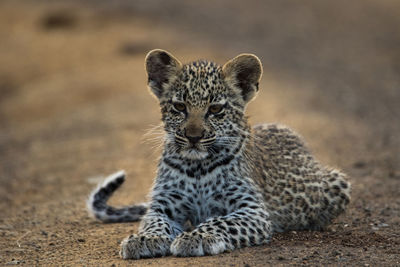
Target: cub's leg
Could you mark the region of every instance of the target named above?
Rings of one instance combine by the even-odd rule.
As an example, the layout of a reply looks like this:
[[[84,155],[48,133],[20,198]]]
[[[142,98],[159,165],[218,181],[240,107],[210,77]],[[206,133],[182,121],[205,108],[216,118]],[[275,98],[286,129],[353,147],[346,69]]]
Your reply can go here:
[[[179,213],[174,209],[173,205],[168,205],[170,199],[167,197],[161,197],[154,199],[147,213],[142,219],[139,229],[138,235],[131,235],[122,241],[120,254],[123,259],[135,259],[144,258],[165,256],[170,254],[170,246],[175,237],[182,232],[182,228],[181,223],[176,222],[182,220],[177,214]]]
[[[221,253],[227,250],[232,250],[238,248],[263,244],[267,243],[272,233],[271,223],[268,218],[268,213],[260,209],[256,210],[246,209],[242,209],[226,216],[212,218],[201,224],[191,232],[185,232],[180,234],[173,242],[171,246],[171,251],[173,255],[180,256],[194,256],[213,255]]]
[[[351,189],[351,184],[347,179],[346,175],[335,169],[327,170],[325,178],[324,176],[322,182],[323,194],[321,200],[321,211],[319,217],[320,224],[324,226],[331,223],[333,219],[343,212],[350,201]]]
[[[243,247],[264,244],[268,242],[272,234],[272,228],[268,213],[263,204],[261,197],[255,192],[249,188],[246,193],[246,187],[242,186],[242,190],[238,190],[232,182],[232,186],[228,187],[222,197],[225,201],[224,206],[227,208],[228,214],[211,218],[200,224],[192,231],[182,233],[176,237],[171,246],[171,254],[178,256],[192,256],[213,255],[221,253],[225,251]]]

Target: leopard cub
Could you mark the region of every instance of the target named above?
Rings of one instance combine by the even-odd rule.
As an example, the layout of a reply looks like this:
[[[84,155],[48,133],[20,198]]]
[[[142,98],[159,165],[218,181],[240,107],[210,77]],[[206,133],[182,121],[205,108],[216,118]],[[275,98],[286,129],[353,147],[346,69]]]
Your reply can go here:
[[[125,175],[122,171],[112,175],[93,192],[88,202],[89,211],[98,219],[105,222],[141,221],[138,233],[130,236],[122,241],[120,254],[123,259],[136,259],[169,255],[184,256],[214,255],[228,250],[267,243],[273,232],[293,230],[321,230],[344,210],[350,199],[350,185],[343,172],[323,166],[313,157],[299,136],[287,127],[275,124],[263,124],[250,128],[245,115],[246,106],[257,94],[262,71],[261,61],[253,54],[242,54],[234,58],[221,67],[213,62],[197,61],[183,65],[167,51],[153,50],[145,57],[149,88],[159,101],[165,133],[164,145],[149,203],[130,207],[116,208],[106,205],[107,200],[124,181]],[[185,228],[189,223],[193,229]]]

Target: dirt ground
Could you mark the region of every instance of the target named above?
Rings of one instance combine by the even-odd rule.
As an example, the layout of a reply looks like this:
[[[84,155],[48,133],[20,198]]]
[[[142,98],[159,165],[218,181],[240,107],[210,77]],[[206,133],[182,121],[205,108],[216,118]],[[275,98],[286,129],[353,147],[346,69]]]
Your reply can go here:
[[[0,8],[0,265],[103,266],[217,266],[317,265],[400,266],[400,4],[397,0],[281,1],[232,0],[214,1],[93,1],[1,0]],[[145,201],[154,176],[159,150],[152,141],[142,137],[148,129],[161,122],[157,104],[147,91],[143,63],[145,54],[154,47],[168,50],[185,62],[201,58],[213,59],[221,64],[242,52],[253,52],[261,58],[265,68],[259,96],[247,109],[252,122],[279,122],[288,125],[302,135],[316,155],[323,163],[343,169],[349,176],[353,185],[352,201],[348,210],[324,232],[291,232],[275,235],[269,245],[242,249],[212,257],[182,258],[170,257],[123,262],[118,255],[120,240],[137,229],[138,223],[101,224],[88,217],[84,203],[92,188],[106,175],[124,168],[128,174],[127,182],[110,201],[115,205]]]

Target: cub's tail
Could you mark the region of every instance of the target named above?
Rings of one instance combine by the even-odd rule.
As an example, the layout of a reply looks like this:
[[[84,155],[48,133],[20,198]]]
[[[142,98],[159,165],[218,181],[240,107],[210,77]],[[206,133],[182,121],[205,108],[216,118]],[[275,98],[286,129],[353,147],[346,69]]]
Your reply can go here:
[[[106,178],[104,182],[97,187],[91,194],[87,202],[87,207],[90,214],[95,218],[103,222],[109,223],[122,222],[131,222],[138,221],[145,213],[147,209],[146,204],[134,205],[133,206],[117,208],[107,205],[107,201],[118,188],[122,185],[125,180],[125,171],[120,171],[113,174]]]

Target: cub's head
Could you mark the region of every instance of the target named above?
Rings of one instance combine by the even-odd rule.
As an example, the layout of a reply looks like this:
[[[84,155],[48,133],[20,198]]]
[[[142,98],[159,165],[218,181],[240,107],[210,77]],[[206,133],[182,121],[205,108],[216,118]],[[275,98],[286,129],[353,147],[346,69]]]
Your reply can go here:
[[[166,134],[166,148],[169,153],[174,153],[191,160],[200,160],[217,156],[221,153],[228,154],[237,153],[244,141],[249,136],[247,124],[244,113],[247,103],[254,98],[258,90],[258,86],[262,73],[262,66],[260,60],[253,54],[242,54],[234,58],[221,67],[215,63],[204,61],[197,61],[183,66],[176,58],[166,51],[157,49],[149,52],[145,63],[148,76],[148,86],[159,101]]]

